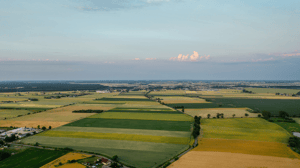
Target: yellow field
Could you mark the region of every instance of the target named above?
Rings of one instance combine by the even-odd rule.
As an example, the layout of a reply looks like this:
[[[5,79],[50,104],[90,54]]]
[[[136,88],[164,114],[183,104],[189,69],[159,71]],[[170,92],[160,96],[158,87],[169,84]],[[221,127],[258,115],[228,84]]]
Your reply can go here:
[[[162,99],[161,101],[167,104],[185,103],[210,103],[212,102],[208,102],[204,99],[197,98],[193,98],[181,96],[157,96],[153,98],[158,98]]]
[[[237,140],[215,139],[211,139],[203,138],[198,141],[198,146],[191,151],[203,151],[220,152],[224,152],[239,153],[256,155],[271,156],[281,157],[292,158],[299,158],[300,160],[300,155],[291,150],[286,144],[274,142],[249,141],[243,140]]]
[[[65,167],[63,168],[71,167],[75,167],[73,166],[80,168],[83,166],[83,168],[84,168],[86,167],[78,163],[76,164],[72,163],[74,164],[65,164],[69,161],[67,160],[74,160],[72,159],[77,160],[87,158],[92,156],[93,155],[89,155],[77,153],[70,152],[72,153],[69,153],[49,163],[41,167],[42,168],[56,168],[58,166],[60,162],[66,165],[60,166],[58,167]]]
[[[35,127],[35,129],[38,125],[47,127],[52,126],[52,128],[58,127],[77,120],[88,117],[95,114],[96,113],[72,113],[73,110],[85,110],[89,109],[96,110],[108,110],[113,108],[115,107],[104,107],[97,105],[86,106],[84,105],[73,105],[75,106],[70,106],[58,108],[34,114],[24,116],[5,120],[0,120],[0,127],[8,127],[12,126],[21,127],[27,126],[25,127]]]
[[[143,135],[128,134],[108,133],[104,133],[86,132],[82,132],[62,131],[49,131],[39,134],[35,135],[38,136],[58,137],[80,138],[95,139],[103,139],[122,140],[134,141],[151,142],[162,143],[181,144],[189,144],[191,139],[188,137],[171,137],[163,136]]]
[[[203,118],[207,118],[208,113],[209,114],[211,115],[210,118],[216,117],[217,113],[222,113],[224,114],[224,118],[232,118],[232,116],[234,113],[236,118],[245,117],[245,113],[246,113],[250,116],[247,117],[257,117],[259,113],[251,113],[246,110],[249,108],[208,108],[206,109],[185,109],[185,113],[190,115],[195,116],[195,115],[200,116]]]
[[[235,153],[221,152],[217,152],[195,151],[191,151],[179,158],[180,159],[173,163],[168,167],[173,168],[185,168],[189,167],[194,168],[198,167],[213,168],[295,168],[300,167],[300,159],[295,159],[278,157],[270,156],[264,156],[244,154]]]

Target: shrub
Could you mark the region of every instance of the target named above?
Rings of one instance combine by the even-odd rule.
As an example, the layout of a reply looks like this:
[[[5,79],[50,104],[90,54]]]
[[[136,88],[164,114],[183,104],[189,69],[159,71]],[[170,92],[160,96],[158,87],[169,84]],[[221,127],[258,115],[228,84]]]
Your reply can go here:
[[[8,152],[4,151],[0,151],[0,161],[1,161],[11,156],[12,155]]]

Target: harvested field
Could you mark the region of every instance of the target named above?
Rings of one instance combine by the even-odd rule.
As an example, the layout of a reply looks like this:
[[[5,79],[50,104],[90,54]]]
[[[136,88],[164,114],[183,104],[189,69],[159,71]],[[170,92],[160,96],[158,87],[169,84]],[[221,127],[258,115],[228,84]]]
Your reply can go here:
[[[171,114],[153,113],[145,113],[139,112],[141,113],[120,112],[103,112],[105,113],[97,114],[93,115],[87,118],[93,118],[112,119],[125,119],[144,120],[156,120],[173,121],[193,121],[193,118],[187,115],[183,114]]]
[[[265,141],[270,142],[274,142],[287,143],[288,138],[291,136],[290,133],[278,125],[274,123],[272,123],[260,118],[236,118],[234,119],[202,119],[201,126],[203,129],[203,137],[206,138],[234,139],[245,140]]]
[[[112,128],[116,128],[135,129],[139,129],[158,130],[179,131],[190,131],[191,126],[192,122],[186,121],[167,121],[147,120],[139,120],[119,119],[108,119],[90,118],[86,118],[75,122],[67,124],[66,126],[87,127],[93,127]]]
[[[200,164],[203,167],[210,167],[215,168],[219,167],[226,168],[295,168],[300,166],[300,160],[296,159],[284,158],[280,157],[268,156],[264,156],[244,154],[233,153],[223,152],[208,152],[190,151],[168,167],[180,168],[193,167],[199,167]]]
[[[198,141],[198,146],[191,151],[203,151],[220,152],[224,152],[239,153],[255,155],[272,156],[290,158],[300,158],[300,155],[291,150],[286,144],[274,142],[263,142],[257,141],[237,140],[215,139],[209,139],[203,138]]]
[[[189,144],[192,139],[189,137],[171,137],[163,136],[143,135],[126,134],[110,133],[103,133],[87,132],[83,132],[63,131],[49,131],[38,134],[37,135],[37,136],[56,137],[62,137],[77,138],[96,139],[100,139],[121,140],[136,141],[149,142],[162,143],[177,144],[181,144],[186,145],[184,144]]]
[[[112,128],[104,128],[86,127],[77,127],[64,126],[53,129],[53,130],[58,131],[65,131],[84,132],[105,133],[120,134],[126,134],[145,135],[161,136],[174,137],[190,137],[191,135],[191,133],[190,132],[180,131],[173,131],[155,130],[137,129],[130,129]]]
[[[300,124],[300,118],[293,118],[296,122],[296,123]]]
[[[248,111],[246,110],[249,108],[209,108],[205,109],[187,109],[186,108],[185,113],[193,116],[200,116],[203,118],[207,118],[207,115],[210,114],[210,118],[216,117],[217,113],[222,113],[224,114],[224,118],[230,118],[234,117],[231,115],[235,114],[235,117],[239,118],[241,117],[245,117],[245,113],[246,113],[250,116],[247,117],[257,117],[259,113],[251,113]]]
[[[93,156],[91,155],[82,154],[78,153],[71,152],[67,154],[63,156],[62,156],[51,162],[46,164],[47,165],[45,165],[40,168],[54,168],[58,167],[60,162],[65,165],[59,167],[62,167],[75,166],[77,165],[71,164],[65,164],[69,161],[67,160],[77,160],[87,158]],[[86,167],[80,164],[79,165],[84,167],[82,168],[84,168]]]
[[[32,128],[30,127],[37,128],[39,124],[42,128],[44,126],[48,128],[50,125],[53,129],[54,128],[70,123],[68,122],[56,122],[40,121],[22,121],[6,120],[1,120],[0,123],[0,127],[11,127],[9,126],[17,127],[27,127]]]

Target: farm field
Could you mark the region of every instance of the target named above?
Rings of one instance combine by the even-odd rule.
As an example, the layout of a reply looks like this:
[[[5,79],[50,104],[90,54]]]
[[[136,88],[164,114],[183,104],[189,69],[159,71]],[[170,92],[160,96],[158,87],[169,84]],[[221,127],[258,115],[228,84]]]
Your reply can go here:
[[[186,103],[211,103],[204,100],[206,99],[195,98],[180,96],[156,96],[153,98],[157,98],[161,99],[161,102],[164,102],[165,104],[169,104]]]
[[[71,164],[65,164],[69,161],[67,160],[74,160],[72,159],[77,160],[87,158],[93,156],[91,155],[82,154],[78,153],[70,152],[65,155],[58,158],[42,166],[41,168],[55,168],[59,166],[59,163],[61,163],[64,165],[59,167],[62,167],[73,166],[73,167],[78,165],[73,164],[75,163]],[[83,166],[84,168],[86,167],[80,164],[77,166]]]
[[[210,114],[210,118],[216,117],[217,113],[222,113],[224,114],[224,118],[232,118],[234,114],[235,116],[235,117],[239,118],[241,117],[245,117],[245,113],[246,113],[250,116],[247,117],[257,117],[259,113],[250,113],[250,112],[246,110],[248,110],[248,108],[209,108],[205,109],[187,109],[186,108],[185,113],[193,116],[200,116],[203,118],[207,118],[207,115]]]
[[[172,168],[176,168],[197,167],[200,165],[204,167],[211,167],[234,168],[292,168],[299,167],[300,163],[300,160],[296,159],[278,157],[270,156],[264,156],[244,154],[237,153],[223,152],[211,152],[209,151],[205,152],[191,151],[186,154],[173,163],[168,167]]]
[[[32,111],[25,110],[21,110],[5,109],[0,109],[0,120],[2,120],[6,118],[7,119],[19,116],[20,115],[25,115],[29,113],[32,113]]]
[[[12,156],[2,161],[0,161],[0,168],[6,168],[10,167],[17,168],[35,168],[40,167],[66,154],[68,152],[64,151],[46,150],[42,149],[30,148],[22,152]]]
[[[77,150],[79,150],[100,153],[111,157],[115,155],[119,156],[121,162],[137,167],[151,167],[159,164],[164,162],[175,155],[183,151],[188,148],[188,144],[184,145],[176,144],[156,143],[119,140],[93,139],[79,138],[53,137],[34,136],[26,138],[22,142],[26,143],[34,144],[36,141],[45,146],[60,147],[68,147]]]
[[[191,121],[192,123],[193,119],[190,116],[181,114],[173,114],[151,113],[146,113],[140,112],[136,113],[126,112],[103,112],[105,113],[97,114],[93,115],[87,118],[93,118],[112,119],[125,119],[144,120],[157,120],[174,121]]]
[[[191,151],[203,151],[220,152],[224,152],[239,153],[255,155],[270,156],[282,157],[289,158],[299,158],[299,155],[291,150],[287,145],[283,143],[273,142],[254,141],[244,140],[222,139],[217,139],[203,138],[198,141],[198,146]]]
[[[36,119],[43,120],[61,122],[69,122],[53,129],[22,140],[22,143],[34,144],[37,142],[44,146],[65,148],[63,147],[68,147],[76,150],[99,153],[111,157],[115,155],[119,157],[121,162],[130,165],[137,167],[151,167],[162,163],[187,149],[195,141],[191,136],[191,130],[193,121],[192,117],[174,110],[166,106],[164,106],[143,96],[147,92],[130,92],[103,98],[94,101],[95,98],[85,101],[81,104],[77,104],[50,110],[39,114],[43,114],[43,116],[37,116],[26,119],[30,121],[36,121]],[[102,109],[107,111],[99,114],[87,113],[75,113],[83,116],[82,118],[72,113],[72,110],[87,109]],[[64,115],[71,116],[64,119]],[[48,119],[41,119],[46,117]]]
[[[277,124],[288,131],[288,132],[292,133],[293,132],[300,132],[300,125],[296,122],[297,123],[282,122],[284,119],[280,118],[271,118],[274,122],[275,123]]]
[[[280,93],[284,94],[282,93],[291,94],[298,94],[296,93],[300,92],[300,90],[294,89],[284,89],[268,88],[245,88],[246,90],[251,91],[257,93]]]
[[[53,131],[65,131],[84,132],[103,133],[121,134],[125,134],[144,135],[162,136],[175,137],[188,137],[190,136],[190,132],[182,131],[174,131],[156,130],[138,129],[129,129],[113,128],[109,128],[91,127],[74,127],[66,126],[63,126],[53,129]]]
[[[203,119],[201,123],[201,128],[203,128],[203,138],[210,138],[229,139],[248,140],[263,141],[272,142],[287,143],[288,138],[291,136],[290,133],[278,125],[274,123],[272,123],[260,118],[235,118],[233,119]]]
[[[49,131],[37,135],[37,136],[54,137],[64,137],[77,138],[96,139],[100,139],[121,140],[135,141],[150,142],[163,143],[176,144],[188,144],[192,140],[188,137],[173,137],[163,136],[143,135],[126,134],[112,133],[103,133],[87,132],[83,132],[63,131]]]
[[[191,122],[189,121],[168,121],[148,120],[138,120],[118,119],[111,119],[91,118],[85,118],[80,120],[66,125],[66,126],[87,127],[93,127],[112,128],[116,128],[135,129],[139,129],[158,130],[179,131],[190,131],[191,126]]]
[[[294,118],[292,119],[296,121],[296,123],[300,124],[300,118]]]
[[[72,113],[73,110],[91,109],[98,110],[108,110],[114,107],[91,106],[87,106],[73,105],[71,106],[63,107],[45,111],[46,112],[37,113],[11,119],[4,120],[0,120],[0,126],[3,127],[8,127],[12,126],[21,127],[37,127],[38,125],[47,127],[52,126],[52,128],[54,128],[71,122],[82,118],[85,118],[91,115],[94,115],[94,113]]]

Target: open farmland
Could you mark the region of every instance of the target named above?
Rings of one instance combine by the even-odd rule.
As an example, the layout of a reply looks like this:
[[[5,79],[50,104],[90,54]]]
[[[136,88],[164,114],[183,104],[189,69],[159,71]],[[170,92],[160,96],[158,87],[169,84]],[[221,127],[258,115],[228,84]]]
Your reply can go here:
[[[72,105],[72,106],[63,107],[45,111],[46,112],[37,113],[20,117],[11,119],[3,120],[0,121],[0,126],[3,127],[15,126],[18,127],[37,127],[38,125],[47,127],[52,126],[52,128],[54,128],[82,118],[85,118],[91,115],[94,115],[94,113],[72,113],[72,111],[77,110],[85,110],[89,109],[100,110],[108,110],[114,107],[91,106]]]
[[[64,151],[46,150],[42,149],[30,148],[26,150],[10,157],[2,161],[0,161],[0,168],[37,168],[42,166],[66,154],[68,152]]]
[[[23,143],[33,144],[37,142],[44,146],[57,147],[68,147],[77,150],[99,153],[111,157],[115,155],[119,156],[121,162],[138,167],[151,167],[162,163],[187,149],[189,145],[193,144],[194,140],[191,136],[191,131],[193,118],[185,114],[180,113],[147,98],[142,96],[145,92],[131,92],[116,96],[94,100],[89,100],[89,102],[99,102],[94,104],[88,104],[86,101],[83,107],[78,104],[65,107],[66,108],[72,108],[74,107],[91,109],[91,107],[97,108],[104,106],[108,111],[98,114],[90,114],[81,119],[43,133],[22,140]],[[70,113],[69,116],[74,115]]]
[[[251,112],[247,111],[248,109],[248,108],[209,108],[205,109],[187,109],[186,108],[185,113],[193,116],[200,116],[203,118],[207,118],[207,116],[209,113],[211,118],[218,116],[217,115],[217,113],[221,114],[222,113],[224,114],[224,118],[231,118],[235,115],[234,117],[240,118],[241,117],[245,117],[246,112],[249,116],[247,117],[257,117],[258,115],[258,113],[249,113]]]
[[[144,120],[153,120],[178,121],[191,121],[192,123],[193,119],[190,116],[181,114],[172,114],[164,113],[166,114],[158,113],[146,113],[138,112],[140,113],[122,112],[104,112],[106,113],[97,114],[93,115],[87,118],[93,118],[112,119],[125,119]]]

